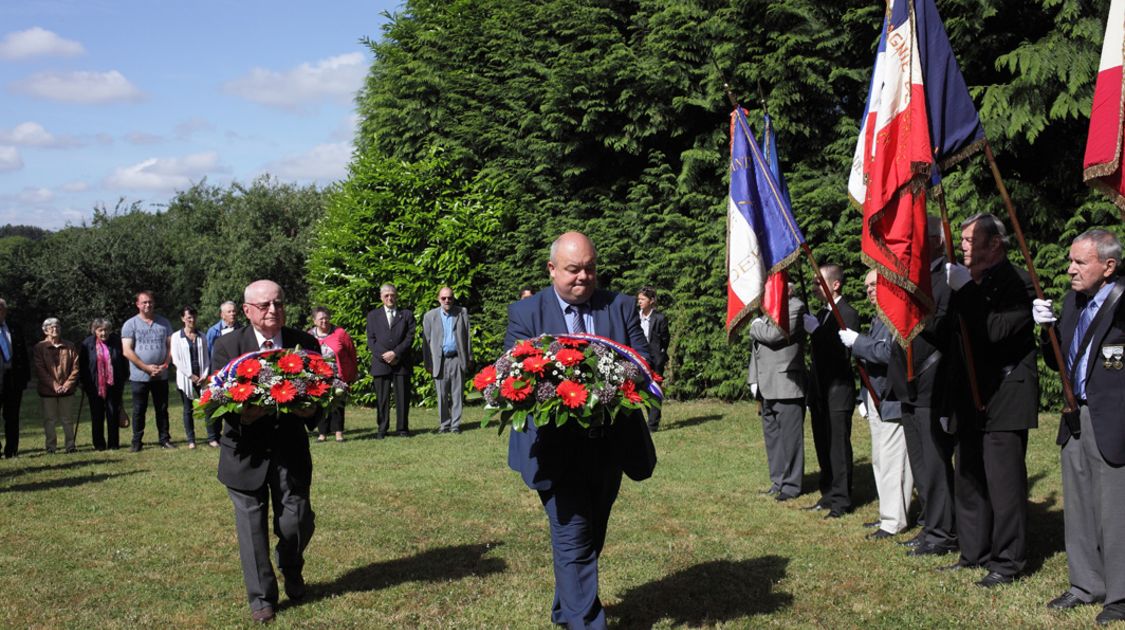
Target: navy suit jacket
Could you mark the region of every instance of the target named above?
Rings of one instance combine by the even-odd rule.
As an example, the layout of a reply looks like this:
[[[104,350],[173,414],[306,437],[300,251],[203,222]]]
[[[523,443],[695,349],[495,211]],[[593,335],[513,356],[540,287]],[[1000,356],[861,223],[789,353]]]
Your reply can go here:
[[[581,456],[580,441],[587,439],[585,431],[572,422],[562,429],[549,425],[537,429],[529,419],[524,432],[512,430],[510,434],[508,462],[510,467],[519,473],[530,488],[543,491],[551,489],[553,481],[567,469],[581,464],[576,458]],[[642,330],[634,298],[598,289],[587,303],[595,320],[592,333],[630,346],[651,362],[650,349]],[[549,287],[528,298],[509,305],[509,317],[504,347],[509,350],[518,341],[544,334],[563,334],[569,332],[554,287]],[[627,417],[619,417],[607,432],[613,446],[615,463],[632,479],[639,480],[650,476],[656,462],[655,453],[643,414],[634,413]]]
[[[382,306],[368,312],[366,328],[367,344],[372,356],[372,361],[369,372],[374,377],[397,375],[410,375],[412,371],[410,351],[414,340],[416,324],[413,314],[409,309],[397,307],[392,324],[388,327],[386,309]],[[383,361],[381,355],[387,351],[394,351],[397,358],[396,363],[392,365]]]
[[[1093,330],[1087,351],[1089,355],[1086,366],[1086,393],[1093,429],[1100,452],[1107,462],[1115,466],[1125,465],[1125,370],[1105,367],[1105,360],[1102,351],[1103,347],[1125,345],[1125,294],[1119,299],[1113,313],[1107,313]],[[1061,348],[1065,356],[1073,343],[1079,307],[1084,307],[1088,299],[1071,291],[1064,297],[1059,327]],[[1048,344],[1044,333],[1044,359],[1049,368],[1058,369],[1054,354],[1046,348]],[[1065,422],[1060,425],[1057,443],[1062,446],[1072,437]],[[1125,278],[1117,278],[1116,283],[1125,284]]]
[[[256,491],[267,482],[267,474],[272,464],[286,469],[291,479],[291,486],[308,488],[311,482],[312,466],[307,430],[314,428],[323,412],[319,411],[308,419],[289,414],[266,415],[250,424],[242,424],[237,413],[223,415],[224,426],[220,440],[220,453],[218,471],[219,481],[229,488],[245,491]],[[259,346],[252,326],[246,326],[217,339],[211,359],[212,372],[221,369],[232,360],[248,352],[257,351]],[[317,352],[321,346],[311,335],[292,328],[281,328],[282,346],[286,348],[300,347],[305,350]]]

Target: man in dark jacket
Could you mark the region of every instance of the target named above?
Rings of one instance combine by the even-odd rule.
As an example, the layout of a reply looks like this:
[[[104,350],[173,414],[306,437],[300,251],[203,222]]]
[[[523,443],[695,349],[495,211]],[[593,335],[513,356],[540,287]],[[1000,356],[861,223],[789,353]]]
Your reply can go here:
[[[977,409],[964,371],[954,371],[949,390],[953,399],[953,428],[957,434],[955,486],[956,518],[961,555],[957,567],[984,567],[989,573],[976,584],[988,588],[1014,581],[1026,565],[1028,481],[1025,460],[1029,429],[1037,427],[1038,397],[1037,346],[1031,312],[1033,292],[1028,275],[1008,262],[1005,245],[1006,233],[1003,224],[992,214],[977,214],[962,223],[961,247],[965,266],[947,264],[947,281],[952,291],[950,310],[963,315],[971,345],[979,394],[984,410]],[[948,349],[957,353],[963,348],[957,330]]]
[[[668,361],[667,351],[670,341],[670,334],[666,316],[661,312],[656,310],[657,294],[653,288],[646,286],[638,292],[637,301],[642,329],[648,342],[652,358],[651,366],[656,373],[663,375]],[[659,427],[661,416],[661,410],[658,406],[648,410],[648,427],[655,432]]]
[[[372,357],[370,372],[373,378],[376,396],[378,429],[375,438],[381,440],[389,429],[390,390],[393,382],[395,393],[396,419],[396,436],[409,436],[410,379],[412,372],[410,352],[415,333],[416,323],[412,311],[397,306],[397,290],[394,285],[387,283],[380,288],[380,298],[384,306],[367,312],[366,332],[368,347]]]
[[[273,619],[278,600],[278,585],[270,558],[269,542],[270,520],[268,516],[271,499],[275,510],[274,529],[278,539],[276,554],[278,566],[285,580],[285,591],[291,601],[300,600],[305,594],[303,575],[303,552],[314,532],[314,515],[309,500],[312,470],[307,431],[315,428],[320,412],[275,413],[258,406],[246,405],[240,413],[224,414],[217,478],[226,486],[234,507],[240,559],[253,621],[267,622]],[[243,311],[251,325],[221,337],[216,341],[211,359],[211,371],[217,371],[245,353],[274,348],[319,349],[319,344],[311,335],[285,326],[284,294],[280,286],[270,280],[258,280],[245,288]]]
[[[7,321],[7,303],[0,297],[0,368],[2,384],[0,388],[0,406],[4,422],[5,441],[3,453],[5,457],[12,458],[18,455],[20,423],[20,411],[23,393],[30,379],[30,362],[26,344],[20,328]]]

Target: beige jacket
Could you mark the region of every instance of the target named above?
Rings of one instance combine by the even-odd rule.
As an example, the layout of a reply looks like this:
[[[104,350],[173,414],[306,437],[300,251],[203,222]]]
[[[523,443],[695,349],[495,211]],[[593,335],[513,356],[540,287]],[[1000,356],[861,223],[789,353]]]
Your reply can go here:
[[[42,397],[54,397],[69,396],[75,393],[79,378],[79,354],[75,345],[62,339],[58,345],[53,345],[46,340],[42,340],[34,346],[33,354],[37,380],[37,392]],[[60,394],[56,392],[56,385],[64,385],[64,393]]]

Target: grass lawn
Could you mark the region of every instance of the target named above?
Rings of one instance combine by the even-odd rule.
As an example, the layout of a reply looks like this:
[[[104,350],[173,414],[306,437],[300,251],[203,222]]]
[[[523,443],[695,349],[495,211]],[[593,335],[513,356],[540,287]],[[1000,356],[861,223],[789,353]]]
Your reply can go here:
[[[660,459],[654,478],[639,484],[625,480],[613,514],[601,569],[601,594],[611,624],[623,627],[972,628],[1090,627],[1099,607],[1054,614],[1044,604],[1067,587],[1058,450],[1053,441],[1058,418],[1045,415],[1030,440],[1030,575],[1015,584],[987,590],[972,585],[982,571],[935,572],[957,557],[914,559],[890,541],[864,541],[862,523],[876,517],[866,421],[854,423],[856,512],[835,521],[798,509],[815,501],[815,494],[782,505],[757,493],[768,485],[760,421],[754,405],[702,401],[666,405],[663,429],[654,436]],[[312,494],[317,530],[306,553],[305,575],[311,589],[309,602],[290,608],[283,597],[276,626],[320,628],[483,627],[548,628],[553,583],[547,525],[536,497],[506,465],[506,438],[476,426],[484,411],[476,407],[465,410],[471,429],[460,435],[436,435],[436,411],[412,409],[411,425],[417,436],[374,441],[373,410],[348,409],[346,443],[312,443],[315,470]],[[230,502],[215,476],[217,450],[184,448],[178,405],[171,410],[173,437],[182,447],[171,452],[156,448],[151,408],[145,450],[135,455],[126,449],[99,453],[91,450],[88,415],[79,426],[78,454],[44,454],[38,397],[25,393],[21,457],[0,463],[0,628],[236,627],[249,625]],[[815,456],[806,421],[806,491],[815,488]]]

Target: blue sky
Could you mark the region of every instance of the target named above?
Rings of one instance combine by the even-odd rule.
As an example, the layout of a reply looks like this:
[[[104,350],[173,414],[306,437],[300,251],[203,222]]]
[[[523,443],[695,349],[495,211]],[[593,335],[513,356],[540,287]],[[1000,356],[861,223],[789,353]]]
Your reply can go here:
[[[333,0],[326,2],[235,0],[11,0],[0,3],[0,218],[0,224],[24,224],[56,229],[88,219],[97,205],[112,210],[120,198],[157,209],[179,191],[204,178],[210,183],[248,182],[265,173],[287,182],[326,184],[344,177],[355,124],[354,99],[372,60],[360,38],[379,38],[386,13],[402,7],[398,0]]]

